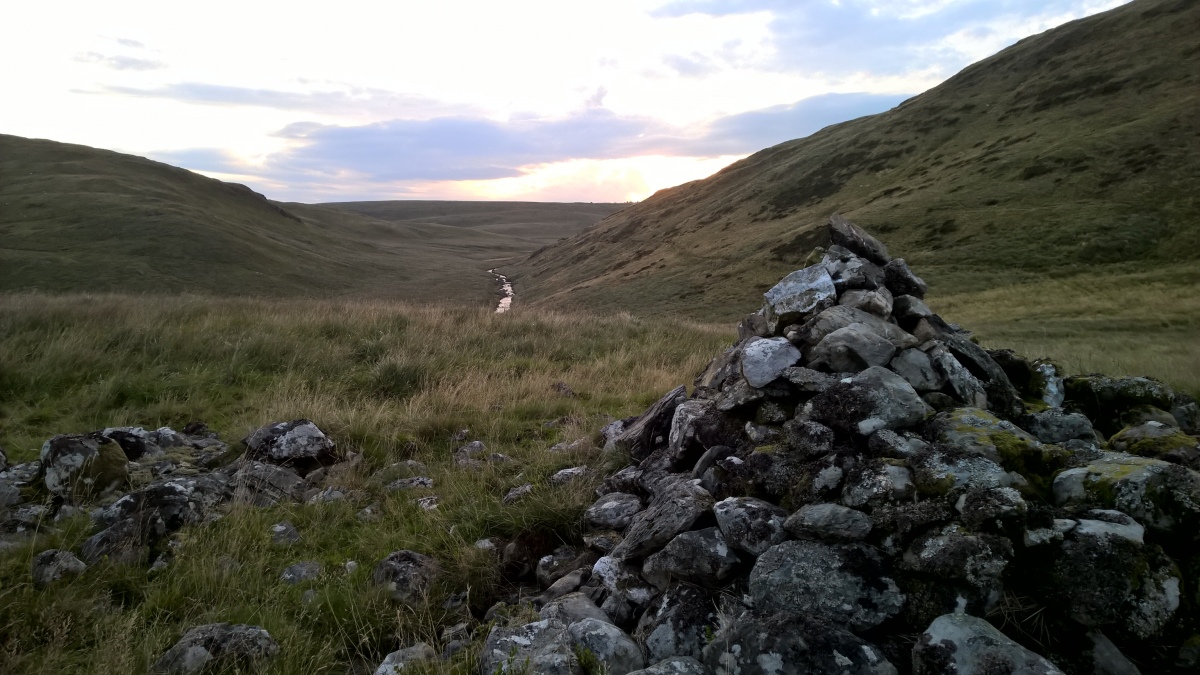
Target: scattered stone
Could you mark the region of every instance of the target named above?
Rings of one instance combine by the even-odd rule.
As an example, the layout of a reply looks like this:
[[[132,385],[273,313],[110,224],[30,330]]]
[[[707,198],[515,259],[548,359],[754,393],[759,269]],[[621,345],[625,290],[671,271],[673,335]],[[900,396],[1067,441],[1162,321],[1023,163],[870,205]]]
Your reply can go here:
[[[128,482],[128,462],[123,450],[117,443],[99,434],[82,435],[58,435],[45,442],[41,450],[39,459],[46,489],[56,496],[69,500],[85,500],[112,494]]]
[[[585,477],[590,474],[590,469],[585,466],[566,468],[558,471],[550,476],[549,480],[552,485],[560,486]]]
[[[526,483],[509,490],[503,498],[503,503],[507,505],[515,503],[532,493],[534,488],[531,483]]]
[[[301,477],[320,467],[334,464],[339,458],[335,442],[313,423],[305,418],[285,422],[278,422],[262,427],[243,440],[247,448],[247,458],[293,468]]]
[[[385,586],[391,593],[393,600],[409,605],[415,605],[424,597],[438,573],[438,565],[434,559],[416,552],[401,549],[390,554],[376,565],[372,576],[374,584]]]
[[[87,570],[87,566],[70,552],[57,549],[50,549],[37,553],[32,562],[32,577],[35,588],[42,589],[65,577],[77,576]]]
[[[390,653],[375,671],[373,675],[399,675],[406,667],[415,664],[436,660],[438,656],[437,652],[429,645],[422,642],[407,648]]]
[[[272,543],[279,545],[286,545],[298,542],[301,538],[297,529],[288,521],[282,521],[271,526]]]
[[[266,507],[289,503],[298,503],[304,499],[306,484],[296,472],[288,468],[260,462],[249,462],[234,474],[234,500],[254,506]]]
[[[436,495],[429,495],[415,499],[412,503],[424,511],[435,511],[439,505],[439,497]]]
[[[289,585],[296,585],[308,581],[316,580],[320,575],[323,569],[321,563],[314,561],[306,561],[293,564],[286,568],[280,576],[280,580]]]
[[[216,623],[191,628],[167,651],[151,667],[151,673],[166,675],[192,675],[207,671],[257,670],[256,665],[277,653],[280,648],[267,631],[259,627],[240,624]]]
[[[422,476],[417,477],[398,479],[388,484],[385,489],[390,492],[417,489],[428,489],[433,487],[433,479]]]

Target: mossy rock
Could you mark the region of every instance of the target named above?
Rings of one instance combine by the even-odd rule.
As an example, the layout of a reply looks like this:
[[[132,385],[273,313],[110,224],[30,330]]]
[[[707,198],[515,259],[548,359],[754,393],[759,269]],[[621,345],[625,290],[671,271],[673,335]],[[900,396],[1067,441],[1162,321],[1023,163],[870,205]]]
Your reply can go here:
[[[1200,539],[1200,473],[1160,460],[1123,453],[1107,452],[1085,466],[1064,470],[1055,477],[1052,487],[1055,501],[1060,505],[1071,507],[1115,509],[1130,515],[1147,528],[1177,538],[1180,542]]]
[[[1153,420],[1136,426],[1128,426],[1113,436],[1108,443],[1113,450],[1143,457],[1159,457],[1175,451],[1196,450],[1200,445],[1200,441],[1195,437],[1187,435],[1177,428]]]
[[[1095,427],[1106,435],[1113,435],[1123,426],[1121,419],[1125,413],[1139,406],[1149,405],[1161,409],[1171,409],[1174,392],[1164,384],[1151,378],[1141,377],[1117,378],[1094,374],[1085,376],[1070,377],[1065,380],[1065,406],[1083,413],[1090,419]]]
[[[40,456],[42,466],[40,475],[47,489],[57,496],[77,502],[112,494],[128,485],[129,479],[129,463],[123,450],[116,442],[98,434],[56,436],[44,444]]]

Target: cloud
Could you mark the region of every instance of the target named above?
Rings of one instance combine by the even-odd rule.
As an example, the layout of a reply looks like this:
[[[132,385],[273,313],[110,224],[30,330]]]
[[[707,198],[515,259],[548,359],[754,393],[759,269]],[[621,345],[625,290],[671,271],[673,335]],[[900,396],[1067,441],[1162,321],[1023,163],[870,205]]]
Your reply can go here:
[[[708,58],[696,52],[689,56],[675,55],[668,55],[663,57],[663,63],[678,75],[685,77],[702,77],[716,72],[719,68]]]
[[[144,48],[144,44],[136,40],[125,38],[117,38],[116,41],[119,44],[126,47],[135,48]]]
[[[118,55],[110,56],[95,52],[86,52],[75,55],[75,61],[83,63],[90,63],[100,65],[117,70],[123,70],[144,71],[165,68],[165,64],[159,61]]]
[[[301,92],[189,82],[184,82],[153,88],[140,88],[120,86],[103,87],[103,92],[135,97],[168,99],[185,102],[217,105],[262,107],[294,111],[303,111],[335,115],[368,113],[377,116],[400,117],[427,117],[451,114],[469,114],[475,112],[475,107],[447,103],[426,97],[368,88],[352,88],[344,90]]]
[[[1121,4],[1128,0],[842,0],[838,2],[796,2],[792,0],[675,0],[655,11],[657,17],[679,17],[694,14],[722,17],[768,10],[773,17],[770,27],[774,48],[771,66],[777,69],[840,77],[862,71],[881,76],[928,70],[950,73],[1033,32],[1047,29],[1058,23]],[[983,55],[953,39],[966,33],[972,36],[974,43],[987,46]]]

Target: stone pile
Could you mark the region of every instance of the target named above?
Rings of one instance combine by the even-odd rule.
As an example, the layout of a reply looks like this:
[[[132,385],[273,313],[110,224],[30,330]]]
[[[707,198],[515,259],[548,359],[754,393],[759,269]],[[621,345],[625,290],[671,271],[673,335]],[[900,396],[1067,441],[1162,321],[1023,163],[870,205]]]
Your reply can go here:
[[[581,673],[597,660],[610,675],[775,675],[783,673],[1151,673],[1200,671],[1200,412],[1195,401],[1150,378],[1066,377],[1050,360],[1029,361],[1010,351],[984,350],[965,330],[945,322],[923,302],[926,284],[873,237],[838,215],[829,223],[830,244],[819,263],[790,274],[765,294],[765,306],[739,323],[739,341],[712,361],[689,396],[680,386],[641,414],[603,429],[608,450],[627,453],[636,463],[607,476],[597,502],[583,514],[587,551],[563,550],[538,562],[540,621],[494,626],[480,656],[480,672]]]

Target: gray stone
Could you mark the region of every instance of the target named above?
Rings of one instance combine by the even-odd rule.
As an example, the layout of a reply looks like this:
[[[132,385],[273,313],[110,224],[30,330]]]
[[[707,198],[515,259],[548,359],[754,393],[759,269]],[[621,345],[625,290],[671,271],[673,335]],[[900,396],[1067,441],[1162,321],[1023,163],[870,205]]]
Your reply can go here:
[[[1173,397],[1170,412],[1181,430],[1188,434],[1195,435],[1200,435],[1200,406],[1197,401],[1187,394],[1176,393]]]
[[[679,386],[669,392],[633,421],[627,424],[624,431],[613,441],[614,450],[627,452],[634,460],[641,461],[667,442],[671,425],[676,407],[687,399],[686,388]]]
[[[640,498],[635,495],[621,492],[612,492],[601,497],[590,507],[584,512],[584,520],[587,525],[596,528],[620,530],[628,526],[636,514],[642,511],[644,507]]]
[[[1061,443],[1073,439],[1078,439],[1088,441],[1094,441],[1096,436],[1091,422],[1083,414],[1066,412],[1059,408],[1052,408],[1047,410],[1028,414],[1019,419],[1019,423],[1022,428],[1035,436],[1040,441],[1046,443]]]
[[[831,624],[821,617],[799,612],[762,615],[744,611],[721,630],[703,651],[703,661],[712,675],[808,675],[818,673],[835,673],[839,675],[896,675],[897,670],[886,658],[882,651],[842,628]]]
[[[689,657],[676,656],[668,658],[642,670],[636,671],[628,675],[709,675],[703,664]]]
[[[0,481],[0,510],[7,509],[8,507],[20,504],[23,500],[20,490],[17,486],[5,481]]]
[[[900,433],[892,430],[884,429],[873,433],[868,439],[868,447],[873,456],[896,459],[906,459],[913,456],[928,447],[928,443],[911,432]]]
[[[398,479],[387,484],[385,489],[389,492],[417,489],[427,489],[433,487],[433,481],[430,477],[418,476],[419,477],[404,478]]]
[[[742,359],[742,374],[748,384],[752,387],[760,388],[765,386],[781,376],[784,369],[794,365],[801,359],[801,352],[797,349],[785,338],[765,338],[750,342],[743,348]]]
[[[385,586],[390,593],[393,600],[409,605],[414,605],[424,598],[439,570],[436,560],[422,554],[406,550],[400,550],[390,554],[378,563],[374,569],[372,578],[374,584]]]
[[[968,455],[958,452],[949,452],[936,446],[932,446],[917,453],[909,461],[917,488],[922,493],[928,495],[943,495],[953,490],[976,488],[982,489],[1014,486],[1014,476],[1005,471],[999,464],[983,456]]]
[[[872,367],[852,377],[849,382],[840,382],[811,400],[812,418],[831,427],[866,436],[880,429],[894,429],[912,426],[919,423],[932,413],[931,409],[905,380],[885,368]]]
[[[565,625],[553,620],[542,620],[515,628],[493,627],[487,636],[479,657],[479,675],[517,675],[523,673],[543,675],[584,675],[573,649]]]
[[[590,474],[591,470],[585,466],[573,467],[563,469],[556,472],[550,476],[549,481],[552,485],[561,486],[576,480],[582,479]]]
[[[881,287],[873,290],[861,289],[848,290],[840,296],[838,304],[852,307],[886,319],[891,315],[893,306],[893,296],[888,289]]]
[[[702,477],[707,470],[717,462],[731,456],[735,453],[734,449],[728,446],[721,445],[717,445],[709,448],[699,459],[692,470],[692,477],[698,479]]]
[[[786,530],[798,539],[813,539],[837,542],[850,542],[864,539],[870,532],[873,526],[870,516],[860,511],[837,504],[814,504],[802,507],[796,512],[789,516],[784,525]]]
[[[1025,518],[1028,512],[1028,505],[1018,490],[1011,487],[999,487],[984,489],[971,489],[960,495],[954,507],[961,515],[962,522],[970,529],[976,531],[993,531],[1002,532],[1019,529],[1025,525]]]
[[[333,465],[339,458],[335,442],[313,423],[305,418],[285,422],[279,422],[267,425],[255,431],[243,441],[247,448],[247,458],[254,460],[289,466],[303,476],[319,467]]]
[[[592,653],[604,667],[606,673],[613,675],[626,675],[630,672],[642,669],[645,663],[642,653],[638,646],[631,638],[610,622],[592,618],[588,618],[569,625],[568,634],[572,644],[578,649],[586,650]]]
[[[625,534],[624,539],[610,554],[617,559],[640,558],[659,549],[680,533],[689,529],[714,503],[712,496],[700,486],[691,481],[683,481],[674,484],[664,490],[653,499],[647,508],[634,516]]]
[[[773,546],[787,538],[784,522],[788,515],[785,510],[768,502],[752,497],[731,497],[716,503],[712,508],[724,539],[733,547],[756,556],[760,555]]]
[[[774,333],[785,326],[804,321],[809,317],[835,304],[837,299],[834,283],[825,267],[821,264],[790,273],[764,294],[765,303],[763,309],[768,331]]]
[[[684,532],[675,537],[660,551],[646,558],[642,570],[643,577],[660,587],[665,587],[673,580],[682,580],[707,586],[714,586],[729,579],[742,560],[728,544],[718,527],[711,527],[700,530]]]
[[[911,471],[907,468],[884,462],[874,461],[851,473],[842,492],[842,503],[850,507],[875,506],[883,503],[905,500],[911,497],[915,490]]]
[[[587,594],[580,592],[572,592],[550,601],[543,606],[539,613],[541,618],[559,621],[565,625],[569,625],[585,619],[594,619],[611,623],[611,619],[603,612]]]
[[[438,656],[437,652],[429,645],[422,642],[407,648],[390,653],[375,671],[373,675],[398,675],[408,666],[424,662],[436,660]]]
[[[550,554],[539,558],[535,570],[536,578],[543,587],[548,587],[569,573],[581,568],[590,568],[599,557],[587,550],[580,551],[571,546],[560,546]]]
[[[949,389],[958,401],[968,406],[982,409],[987,407],[988,403],[986,391],[982,382],[977,378],[952,354],[950,350],[940,343],[935,343],[927,352],[936,371],[946,383]]]
[[[673,469],[682,470],[690,470],[698,458],[710,447],[724,444],[727,436],[725,416],[716,410],[714,401],[695,399],[682,402],[675,410],[668,437],[668,455],[671,460]]]
[[[1052,488],[1056,502],[1061,505],[1076,505],[1118,510],[1131,516],[1149,530],[1170,536],[1179,528],[1194,528],[1200,525],[1200,473],[1160,460],[1119,453],[1106,452],[1083,467],[1070,468],[1059,473],[1054,479]]]
[[[809,366],[836,372],[859,372],[870,367],[887,365],[897,350],[892,343],[872,331],[869,326],[859,323],[853,323],[827,334],[809,353]]]
[[[638,644],[643,648],[647,661],[658,662],[673,656],[687,656],[697,659],[702,658],[702,651],[707,639],[717,628],[717,613],[713,598],[705,591],[698,587],[686,584],[673,584],[643,614],[633,635]]]
[[[765,613],[792,612],[823,617],[835,623],[846,625],[852,630],[865,630],[879,624],[898,613],[903,605],[905,597],[883,567],[883,559],[875,548],[862,544],[828,544],[811,541],[787,541],[773,547],[759,557],[749,577],[749,591],[757,611]]]
[[[794,367],[783,370],[783,377],[800,391],[807,393],[821,393],[833,384],[837,382],[839,378],[833,375],[802,367]]]
[[[283,521],[272,525],[271,529],[272,543],[280,545],[286,545],[298,542],[301,538],[297,529],[288,521]]]
[[[255,461],[246,464],[234,474],[234,501],[264,507],[290,503],[297,503],[303,500],[307,485],[296,472],[289,468]]]
[[[218,623],[193,627],[186,632],[177,643],[164,653],[151,667],[150,673],[166,675],[192,675],[207,671],[257,670],[256,665],[280,651],[278,645],[268,632],[261,627],[238,624]]]
[[[836,292],[840,295],[855,289],[873,290],[883,287],[885,276],[882,268],[865,258],[856,255],[846,248],[834,245],[827,249],[822,259],[822,263],[832,279]]]
[[[1024,452],[1040,447],[1040,442],[1028,433],[1007,420],[1001,420],[985,410],[967,407],[939,413],[930,424],[930,429],[940,443],[953,448],[964,454],[982,456],[999,463],[1004,459],[1001,455],[1001,446],[1010,453],[1019,448]]]
[[[911,271],[904,259],[896,258],[891,260],[884,265],[885,284],[892,294],[898,296],[909,296],[918,299],[923,299],[928,290],[928,286],[925,281]]]
[[[34,587],[39,589],[44,588],[65,577],[76,576],[83,573],[88,567],[69,551],[50,549],[37,553],[32,562],[32,575]]]
[[[280,577],[281,581],[288,585],[296,585],[308,581],[313,581],[320,577],[323,568],[319,562],[313,561],[305,561],[291,565],[284,570]]]
[[[861,228],[847,220],[839,214],[833,214],[828,224],[828,229],[831,241],[834,245],[843,247],[858,255],[868,259],[878,265],[887,265],[891,260],[887,248],[884,244]]]
[[[919,298],[911,295],[896,294],[893,290],[893,317],[905,331],[912,332],[921,320],[930,320],[937,315]]]
[[[593,577],[609,592],[609,600],[613,600],[619,605],[625,603],[637,608],[646,608],[660,593],[659,589],[642,578],[635,567],[613,557],[607,556],[599,559],[592,568]],[[622,622],[623,618],[613,612],[608,612],[606,606],[601,606],[615,621]]]
[[[1094,675],[1141,675],[1139,669],[1100,630],[1093,630],[1088,633],[1088,637],[1092,642],[1091,656]]]
[[[985,620],[964,614],[947,614],[937,618],[924,632],[913,649],[913,675],[940,675],[951,672],[960,675],[989,675],[1000,672],[1013,675],[1064,675],[1061,671],[1048,660],[1032,652],[1010,639]]]
[[[855,323],[862,324],[872,332],[888,341],[898,350],[916,347],[919,343],[916,337],[906,332],[898,326],[890,323],[874,315],[852,307],[839,305],[823,311],[804,325],[798,332],[797,339],[809,347],[815,346],[830,333]]]
[[[39,458],[45,486],[52,494],[70,501],[76,501],[113,494],[128,481],[128,461],[123,451],[117,443],[98,434],[82,435],[58,435],[46,441],[43,445]]]
[[[1004,537],[971,533],[956,523],[917,538],[903,555],[901,566],[906,569],[937,578],[943,583],[950,582],[964,585],[969,589],[968,598],[988,608],[999,600],[1003,585],[1002,576],[1013,553],[1012,544]]]
[[[519,486],[514,487],[507,492],[502,501],[506,505],[515,503],[532,493],[534,488],[531,483],[526,483]]]
[[[918,392],[935,391],[942,389],[946,383],[945,377],[935,368],[931,359],[926,353],[914,348],[905,350],[897,354],[888,365],[891,370],[901,376]]]

